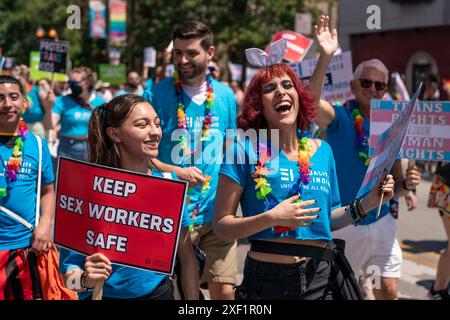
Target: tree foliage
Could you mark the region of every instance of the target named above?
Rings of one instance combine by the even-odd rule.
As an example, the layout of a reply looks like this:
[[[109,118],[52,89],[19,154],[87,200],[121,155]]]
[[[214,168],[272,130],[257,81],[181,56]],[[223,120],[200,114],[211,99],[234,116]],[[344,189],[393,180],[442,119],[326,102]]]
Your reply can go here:
[[[201,20],[208,24],[214,32],[218,56],[223,61],[229,59],[234,62],[244,63],[244,49],[250,47],[265,47],[276,32],[284,30],[293,30],[296,12],[305,11],[305,0],[143,0],[127,0],[127,27],[128,39],[123,51],[123,57],[129,68],[140,68],[142,64],[143,48],[151,45],[161,52],[169,44],[174,26],[188,20]],[[73,65],[87,65],[93,67],[98,63],[107,62],[106,40],[89,39],[89,0],[0,0],[0,45],[4,55],[15,57],[18,63],[28,63],[30,50],[38,50],[38,40],[34,32],[41,26],[46,31],[54,27],[57,31],[59,38],[70,41],[70,54]],[[70,30],[65,26],[69,15],[66,11],[68,6],[75,4],[82,8],[82,30]],[[316,22],[320,13],[316,10],[312,13]]]

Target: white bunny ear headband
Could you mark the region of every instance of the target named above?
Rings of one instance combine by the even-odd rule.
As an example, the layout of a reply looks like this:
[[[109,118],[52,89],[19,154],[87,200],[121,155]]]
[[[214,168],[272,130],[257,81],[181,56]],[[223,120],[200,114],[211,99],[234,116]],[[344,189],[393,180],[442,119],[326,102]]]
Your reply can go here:
[[[270,47],[268,55],[265,51],[258,48],[250,48],[245,50],[246,59],[253,66],[262,68],[264,67],[268,67],[275,64],[280,62],[284,56],[287,49],[287,40],[283,38],[273,43]]]

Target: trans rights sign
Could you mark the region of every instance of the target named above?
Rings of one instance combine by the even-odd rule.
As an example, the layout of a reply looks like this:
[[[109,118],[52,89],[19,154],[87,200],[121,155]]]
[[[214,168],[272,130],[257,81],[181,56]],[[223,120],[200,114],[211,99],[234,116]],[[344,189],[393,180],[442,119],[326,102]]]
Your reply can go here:
[[[325,77],[325,81],[321,97],[330,103],[346,101],[354,98],[350,88],[350,81],[353,80],[353,76],[351,56],[351,52],[349,51],[341,54],[333,56],[332,60],[329,65]],[[319,59],[309,59],[298,63],[291,63],[288,65],[292,68],[304,85],[308,84]]]
[[[165,274],[172,274],[176,256],[176,250],[180,232],[181,220],[188,183],[180,181],[145,175],[118,169],[96,165],[67,158],[59,157],[56,199],[56,206],[54,238],[56,243],[68,249],[87,255],[102,253],[114,263],[153,271]]]
[[[357,198],[364,196],[372,190],[390,171],[398,155],[406,135],[413,111],[418,101],[418,96],[423,85],[421,84],[411,100],[391,125],[383,132],[379,135],[365,176],[357,196]]]
[[[411,117],[411,122],[406,135],[405,140],[399,153],[399,157],[419,160],[442,161],[450,161],[450,102],[446,101],[422,101],[417,104]],[[399,101],[372,100],[370,122],[369,155],[373,154],[376,142],[380,134],[389,127],[389,125],[397,119],[402,111],[407,107],[408,101]]]

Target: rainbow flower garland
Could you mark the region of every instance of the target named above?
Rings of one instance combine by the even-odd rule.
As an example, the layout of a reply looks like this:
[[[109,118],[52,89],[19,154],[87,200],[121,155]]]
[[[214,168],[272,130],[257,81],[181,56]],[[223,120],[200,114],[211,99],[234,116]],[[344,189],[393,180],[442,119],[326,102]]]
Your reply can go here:
[[[210,133],[209,129],[212,124],[213,116],[212,110],[214,106],[213,102],[215,95],[211,86],[211,77],[207,75],[206,82],[206,94],[205,92],[206,99],[204,103],[205,113],[201,131],[201,142],[210,141]],[[189,127],[187,121],[187,116],[183,102],[182,93],[182,84],[178,73],[176,70],[173,74],[174,79],[174,83],[178,101],[177,115],[178,123],[178,128],[184,129],[186,134],[190,134]],[[204,195],[206,194],[208,189],[210,189],[210,184],[211,176],[207,175],[205,177],[206,181],[202,186],[200,193],[200,199],[198,199],[193,211],[190,216],[193,220],[197,216],[200,210]],[[191,151],[186,135],[179,137],[179,142],[181,143],[181,147],[184,156],[193,156],[198,150]],[[192,223],[188,228],[191,232],[195,229]],[[190,197],[188,197],[188,205],[190,202]]]
[[[12,154],[8,161],[6,168],[6,180],[8,184],[17,180],[18,174],[23,163],[23,155],[24,143],[27,137],[28,133],[28,129],[24,120],[22,118],[19,123],[19,127],[18,132],[19,137],[16,139]],[[7,188],[0,188],[0,198],[7,197]],[[3,160],[1,160],[3,166],[5,166]]]
[[[268,198],[272,190],[269,182],[266,178],[270,172],[266,166],[270,159],[270,150],[263,150],[261,153],[258,146],[259,158],[254,172],[252,176],[256,184],[255,189],[257,199],[265,201],[265,207],[264,211],[268,211],[278,205],[278,201],[272,198]],[[301,195],[302,185],[309,185],[311,172],[310,167],[312,164],[310,161],[312,155],[310,151],[311,146],[308,142],[308,137],[303,137],[298,139],[298,158],[297,162],[299,167],[299,177],[289,192],[288,197],[291,197],[298,194]],[[279,226],[274,226],[274,234],[282,234],[295,229],[289,227]],[[303,202],[300,198],[295,202]]]
[[[205,95],[206,99],[204,103],[205,109],[205,114],[201,132],[202,135],[201,140],[202,142],[210,140],[210,134],[209,130],[212,123],[213,115],[212,110],[214,106],[213,102],[215,95],[211,86],[211,78],[207,75],[206,82],[207,87]],[[190,131],[187,123],[185,107],[183,103],[182,94],[182,84],[177,71],[173,73],[175,88],[178,100],[177,116],[178,122],[178,128],[184,129],[188,132]],[[188,144],[188,140],[185,136],[181,136],[179,141],[182,145],[181,147],[183,151],[184,156],[190,156],[194,155],[196,151],[191,151]]]
[[[357,132],[357,140],[358,144],[357,146],[358,150],[358,154],[364,161],[364,166],[368,166],[370,162],[370,159],[368,155],[368,139],[369,139],[368,135],[363,128],[364,119],[360,112],[359,108],[354,106],[351,110],[351,113],[354,119],[354,125],[355,129]]]

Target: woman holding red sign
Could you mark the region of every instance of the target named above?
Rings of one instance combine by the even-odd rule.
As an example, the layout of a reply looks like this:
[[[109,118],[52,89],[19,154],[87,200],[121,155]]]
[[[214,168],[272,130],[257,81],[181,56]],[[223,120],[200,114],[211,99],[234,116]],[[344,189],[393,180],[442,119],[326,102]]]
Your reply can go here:
[[[160,126],[160,120],[153,108],[147,101],[137,95],[127,94],[115,98],[108,103],[94,110],[89,125],[89,159],[91,163],[99,164],[155,176],[163,177],[163,173],[155,166],[152,160],[158,156],[158,147],[162,134]],[[61,253],[61,270],[68,286],[78,291],[81,299],[87,298],[91,295],[89,291],[104,280],[103,294],[106,299],[130,299],[173,300],[172,288],[168,276],[149,271],[140,270],[124,266],[112,265],[109,259],[102,254],[98,253],[86,257],[79,254],[62,248]],[[198,263],[193,251],[188,229],[190,220],[186,210],[181,221],[182,227],[178,250],[178,257],[181,262],[181,282],[186,299],[198,299]]]

